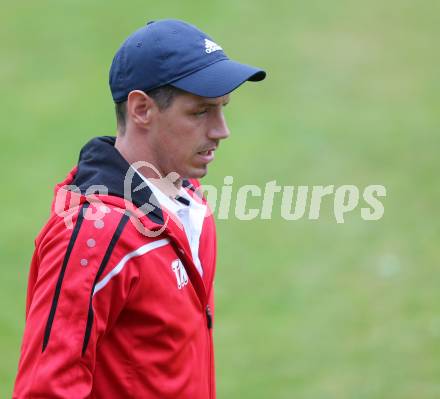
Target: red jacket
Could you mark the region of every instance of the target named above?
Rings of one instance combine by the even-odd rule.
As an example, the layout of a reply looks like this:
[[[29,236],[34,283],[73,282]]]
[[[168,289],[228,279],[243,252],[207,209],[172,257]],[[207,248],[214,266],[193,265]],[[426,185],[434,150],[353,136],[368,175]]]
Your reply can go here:
[[[26,324],[13,398],[74,398],[215,399],[214,364],[212,336],[213,285],[216,251],[215,228],[212,216],[205,218],[199,248],[199,256],[204,272],[202,278],[194,265],[185,233],[163,208],[154,205],[148,186],[135,190],[142,182],[137,173],[133,177],[129,201],[124,200],[123,180],[129,165],[114,147],[114,138],[102,137],[91,140],[82,150],[78,165],[56,189],[50,219],[37,237],[29,278],[26,312]],[[87,196],[98,183],[108,188],[108,195]],[[188,191],[194,196],[198,181],[184,181]],[[146,236],[142,229],[155,232],[156,237]],[[66,190],[66,185],[77,185],[77,195],[73,188]]]

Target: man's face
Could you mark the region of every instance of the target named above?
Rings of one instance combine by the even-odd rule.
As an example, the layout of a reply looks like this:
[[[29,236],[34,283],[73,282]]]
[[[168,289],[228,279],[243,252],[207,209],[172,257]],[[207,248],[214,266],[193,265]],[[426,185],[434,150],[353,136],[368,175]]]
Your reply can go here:
[[[208,165],[214,158],[214,152],[218,147],[221,140],[226,138],[230,135],[223,113],[223,108],[229,101],[229,95],[216,98],[206,98],[187,93],[177,95],[170,106],[159,113],[156,121],[155,128],[151,131],[150,142],[155,150],[155,165],[164,176],[172,172],[176,172],[183,178],[200,178],[206,176]]]

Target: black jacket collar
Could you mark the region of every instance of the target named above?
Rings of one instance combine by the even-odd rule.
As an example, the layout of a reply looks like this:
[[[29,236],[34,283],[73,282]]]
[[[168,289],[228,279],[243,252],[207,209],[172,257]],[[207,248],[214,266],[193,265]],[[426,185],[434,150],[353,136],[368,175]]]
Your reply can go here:
[[[79,156],[78,169],[72,184],[77,186],[81,191],[82,194],[97,192],[99,190],[92,190],[94,186],[100,185],[105,186],[108,191],[108,195],[111,195],[127,199],[124,195],[124,180],[126,175],[130,168],[129,164],[114,146],[116,138],[111,136],[102,136],[90,140],[82,149]],[[160,224],[164,223],[163,213],[160,207],[150,188],[146,185],[138,174],[134,172],[131,182],[130,193],[131,197],[131,201],[136,207],[141,208],[154,223]],[[141,189],[136,189],[141,186]]]

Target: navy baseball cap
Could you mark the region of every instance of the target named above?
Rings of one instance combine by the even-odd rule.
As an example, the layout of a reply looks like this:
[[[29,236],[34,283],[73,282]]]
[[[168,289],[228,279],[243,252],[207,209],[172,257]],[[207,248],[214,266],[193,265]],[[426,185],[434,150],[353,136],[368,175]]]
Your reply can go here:
[[[219,97],[231,92],[246,81],[262,81],[267,73],[261,69],[234,61],[229,59],[220,46],[210,37],[196,27],[183,21],[170,19],[150,22],[129,36],[115,54],[110,70],[109,79],[110,87],[113,99],[116,103],[126,101],[129,93],[133,90],[139,90],[148,91],[166,85],[171,85],[187,92],[205,97]]]

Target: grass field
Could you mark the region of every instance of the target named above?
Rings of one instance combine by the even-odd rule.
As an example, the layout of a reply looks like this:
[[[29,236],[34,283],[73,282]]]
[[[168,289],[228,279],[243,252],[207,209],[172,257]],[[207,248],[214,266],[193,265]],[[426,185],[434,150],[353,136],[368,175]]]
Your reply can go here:
[[[262,84],[249,84],[236,91],[226,112],[233,135],[222,146],[205,182],[221,186],[225,175],[234,175],[234,187],[276,180],[281,185],[357,185],[382,184],[388,189],[383,220],[363,222],[358,209],[347,216],[344,225],[334,222],[331,198],[325,199],[320,220],[286,221],[280,217],[280,200],[276,197],[272,220],[239,221],[234,218],[218,222],[219,247],[217,291],[216,344],[218,397],[237,399],[440,399],[440,326],[438,272],[440,267],[439,166],[440,54],[438,50],[440,8],[435,0],[343,1],[329,2],[324,0],[256,2],[250,0],[213,2],[90,1],[44,0],[40,2],[10,2],[2,5],[0,32],[3,52],[0,67],[1,160],[0,297],[0,398],[10,397],[16,370],[23,327],[26,282],[34,238],[47,217],[53,188],[76,162],[79,149],[91,136],[115,133],[113,107],[107,83],[108,70],[113,53],[126,35],[149,20],[170,17],[188,20],[211,34],[231,57],[266,68],[269,78]]]

